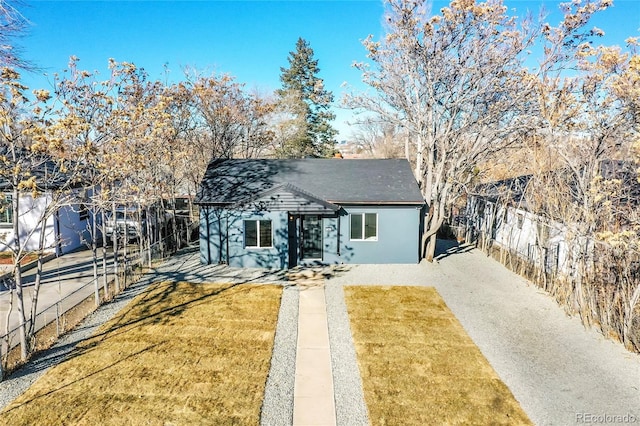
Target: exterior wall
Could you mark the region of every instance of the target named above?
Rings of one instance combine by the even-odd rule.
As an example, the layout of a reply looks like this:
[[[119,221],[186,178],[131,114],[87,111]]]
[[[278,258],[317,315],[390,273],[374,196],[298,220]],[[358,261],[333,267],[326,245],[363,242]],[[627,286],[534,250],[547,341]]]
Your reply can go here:
[[[468,225],[474,233],[479,233],[491,241],[527,260],[538,265],[544,262],[546,272],[550,273],[555,272],[568,273],[569,269],[568,260],[569,249],[566,242],[564,226],[558,223],[549,223],[539,216],[517,207],[497,205],[480,197],[474,196],[469,198],[467,207]]]
[[[46,208],[51,202],[51,194],[44,194],[34,199],[29,193],[22,193],[20,197],[20,203],[19,228],[21,244],[26,251],[35,251],[39,249],[39,241],[41,234],[45,233],[44,250],[48,252],[55,252],[59,255],[68,253],[85,246],[85,241],[90,238],[87,228],[87,222],[91,220],[91,215],[88,220],[79,221],[79,206],[65,206],[60,208],[57,213],[48,217],[44,225],[40,222]],[[0,229],[0,251],[6,250],[10,247],[15,246],[15,238],[12,224],[1,224]],[[59,235],[61,242],[56,240]]]
[[[322,264],[395,263],[419,263],[419,247],[420,207],[413,206],[403,207],[380,207],[344,206],[339,215],[322,215],[323,251]],[[284,211],[256,212],[232,211],[203,206],[200,213],[200,248],[201,262],[215,264],[221,262],[236,267],[289,268],[288,213]],[[272,223],[272,233],[273,243],[271,248],[244,248],[243,221],[271,219]],[[377,241],[350,241],[350,213],[378,213]],[[299,261],[301,265],[318,263],[318,261]],[[296,229],[299,229],[299,218],[296,222]]]
[[[237,267],[280,268],[284,269],[288,268],[288,235],[287,220],[288,216],[286,212],[244,212],[203,207],[200,214],[200,246],[201,262],[206,264],[226,263],[230,266]],[[272,248],[244,248],[243,220],[272,220]]]
[[[30,194],[21,194],[19,200],[19,207],[20,213],[18,219],[18,227],[20,235],[20,243],[25,250],[30,251],[38,250],[40,236],[44,231],[45,237],[45,246],[47,250],[54,250],[55,242],[55,234],[54,221],[53,217],[49,217],[44,225],[40,224],[36,229],[35,225],[40,223],[40,219],[51,199],[48,193],[34,199]],[[0,251],[4,251],[11,247],[15,247],[15,237],[12,224],[2,224],[0,227]]]
[[[340,216],[341,250],[339,260],[344,263],[357,264],[366,264],[419,263],[419,251],[420,207],[414,206],[393,207],[379,206],[372,207],[352,206],[342,206],[346,214]],[[350,241],[350,213],[378,213],[377,241]]]
[[[54,216],[56,227],[60,240],[58,247],[60,251],[58,254],[64,254],[86,247],[86,244],[90,241],[91,237],[89,230],[92,218],[90,211],[87,219],[80,220],[80,205],[74,205],[61,207],[58,211],[57,216]]]

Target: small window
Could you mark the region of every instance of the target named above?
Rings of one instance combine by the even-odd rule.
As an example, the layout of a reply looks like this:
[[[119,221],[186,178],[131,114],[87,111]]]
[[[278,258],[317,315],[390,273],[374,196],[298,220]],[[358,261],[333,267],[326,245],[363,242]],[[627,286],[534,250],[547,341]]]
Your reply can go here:
[[[6,194],[0,194],[0,225],[9,225],[13,224],[13,214],[12,195]]]
[[[245,220],[244,225],[245,247],[250,248],[261,248],[272,247],[272,225],[270,220]]]
[[[87,220],[89,217],[89,212],[87,206],[83,203],[82,202],[79,206],[79,220],[82,221]]]
[[[537,233],[538,243],[542,246],[546,246],[549,240],[549,226],[541,222],[537,222]]]
[[[350,219],[350,239],[358,241],[377,241],[377,213],[357,213],[355,214],[351,214]]]
[[[517,227],[518,229],[522,229],[524,220],[524,218],[523,214],[517,214]]]

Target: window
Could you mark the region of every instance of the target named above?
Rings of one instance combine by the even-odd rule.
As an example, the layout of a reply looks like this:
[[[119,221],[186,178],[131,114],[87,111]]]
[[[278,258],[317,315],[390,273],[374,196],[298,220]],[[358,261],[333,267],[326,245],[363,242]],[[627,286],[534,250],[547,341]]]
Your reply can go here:
[[[272,247],[272,225],[270,220],[245,220],[244,223],[245,247],[249,248],[268,247]]]
[[[89,217],[89,213],[88,209],[85,204],[81,203],[79,207],[79,220],[82,221],[87,220]]]
[[[549,226],[544,223],[540,222],[537,222],[537,241],[540,246],[545,247],[547,246],[549,239]]]
[[[13,224],[13,215],[12,196],[8,194],[0,195],[0,225]]]
[[[350,219],[350,240],[358,240],[377,241],[377,213],[357,213],[355,214],[351,214]]]

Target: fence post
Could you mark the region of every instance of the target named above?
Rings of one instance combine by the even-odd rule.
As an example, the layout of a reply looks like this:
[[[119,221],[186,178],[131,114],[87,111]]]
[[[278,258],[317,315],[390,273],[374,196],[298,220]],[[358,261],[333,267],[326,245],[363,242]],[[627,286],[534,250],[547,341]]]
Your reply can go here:
[[[60,319],[59,321],[60,315],[60,303],[58,302],[56,302],[56,333],[57,337],[60,336]]]

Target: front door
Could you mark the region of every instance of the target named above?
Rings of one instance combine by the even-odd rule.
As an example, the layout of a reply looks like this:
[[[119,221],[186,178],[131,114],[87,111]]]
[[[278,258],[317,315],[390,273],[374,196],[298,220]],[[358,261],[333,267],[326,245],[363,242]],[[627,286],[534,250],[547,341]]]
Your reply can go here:
[[[298,246],[297,223],[297,216],[290,214],[288,216],[288,267],[291,268],[297,266],[298,260]]]
[[[316,215],[304,215],[302,218],[302,245],[301,258],[304,260],[322,260],[322,256],[323,252],[322,247],[323,242],[322,239],[322,218]]]

